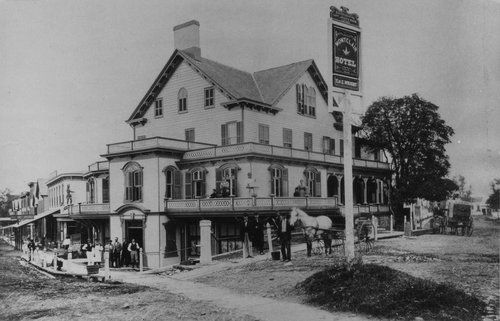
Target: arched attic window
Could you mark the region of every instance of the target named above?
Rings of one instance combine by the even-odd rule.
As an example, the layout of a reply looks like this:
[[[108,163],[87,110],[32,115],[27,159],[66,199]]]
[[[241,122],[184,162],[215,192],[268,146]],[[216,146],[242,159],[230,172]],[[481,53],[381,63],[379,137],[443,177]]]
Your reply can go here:
[[[178,111],[181,112],[187,112],[187,103],[188,95],[187,90],[183,87],[179,90],[178,95]]]
[[[165,194],[165,198],[172,199],[181,199],[181,173],[176,167],[172,166],[167,166],[163,171],[165,175],[166,189]]]
[[[206,198],[206,168],[199,167],[190,170],[185,173],[185,199],[198,198]]]
[[[135,162],[129,162],[124,166],[123,170],[125,178],[125,201],[128,202],[142,201],[143,172],[143,168],[139,164]]]
[[[321,197],[321,175],[319,171],[315,168],[308,168],[304,171],[304,175],[306,179],[306,183],[308,190],[308,196],[315,197]]]
[[[271,195],[278,197],[284,197],[288,196],[288,170],[281,165],[275,165],[277,164],[269,166],[270,178],[270,183]]]

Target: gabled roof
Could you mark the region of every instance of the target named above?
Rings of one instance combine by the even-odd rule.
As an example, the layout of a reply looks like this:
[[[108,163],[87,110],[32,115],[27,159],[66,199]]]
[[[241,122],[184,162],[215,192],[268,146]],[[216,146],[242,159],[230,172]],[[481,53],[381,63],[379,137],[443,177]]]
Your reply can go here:
[[[175,50],[162,70],[146,94],[127,121],[129,123],[135,123],[142,120],[145,113],[182,61],[184,61],[225,94],[230,99],[236,102],[249,100],[255,103],[261,103],[265,111],[270,107],[273,112],[280,111],[275,106],[280,99],[296,82],[307,70],[316,83],[323,98],[328,101],[327,86],[313,60],[307,60],[256,72],[252,74],[202,57],[196,57],[188,50]]]

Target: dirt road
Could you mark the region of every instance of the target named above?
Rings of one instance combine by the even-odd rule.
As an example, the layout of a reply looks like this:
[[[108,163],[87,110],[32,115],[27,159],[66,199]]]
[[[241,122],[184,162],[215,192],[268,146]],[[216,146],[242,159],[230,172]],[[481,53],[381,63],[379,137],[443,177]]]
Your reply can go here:
[[[203,320],[211,321],[220,320],[231,320],[244,321],[257,320],[255,318],[230,309],[226,309],[206,302],[191,300],[183,296],[166,291],[148,287],[131,284],[112,284],[94,283],[71,278],[64,278],[50,279],[36,271],[33,267],[21,264],[20,260],[15,256],[20,254],[12,251],[10,247],[0,244],[0,320],[4,321],[13,320],[87,320]]]
[[[379,241],[371,252],[363,255],[363,262],[368,263],[373,263],[385,265],[408,273],[415,276],[440,282],[449,282],[469,293],[473,293],[495,307],[495,311],[489,311],[493,314],[498,312],[499,266],[499,237],[500,225],[481,217],[475,217],[475,230],[472,237],[448,235],[425,235],[413,238],[398,238]],[[295,290],[295,284],[331,264],[334,260],[341,260],[341,252],[332,257],[314,256],[308,259],[303,251],[293,255],[293,266],[286,266],[276,261],[268,261],[256,262],[196,278],[196,281],[216,286],[223,286],[240,293],[253,294],[294,302],[303,302],[304,297]]]

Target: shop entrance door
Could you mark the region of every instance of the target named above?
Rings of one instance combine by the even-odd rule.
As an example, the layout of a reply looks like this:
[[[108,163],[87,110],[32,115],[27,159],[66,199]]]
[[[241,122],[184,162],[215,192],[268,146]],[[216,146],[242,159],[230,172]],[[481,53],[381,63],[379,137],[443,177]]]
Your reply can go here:
[[[126,241],[130,243],[133,238],[138,243],[140,247],[144,249],[143,231],[143,227],[142,220],[132,220],[128,221],[129,220],[125,221]]]

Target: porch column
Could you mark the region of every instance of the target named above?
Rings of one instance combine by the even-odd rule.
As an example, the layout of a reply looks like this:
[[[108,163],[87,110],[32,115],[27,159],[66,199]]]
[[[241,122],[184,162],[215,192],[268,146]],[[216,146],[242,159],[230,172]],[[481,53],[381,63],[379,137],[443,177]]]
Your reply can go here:
[[[212,260],[211,245],[211,221],[209,220],[201,220],[200,223],[200,263],[202,264],[206,264],[211,262]]]
[[[380,194],[380,203],[383,204],[384,204],[384,192],[385,184],[383,180],[380,180],[381,189]]]
[[[364,183],[364,197],[363,204],[367,204],[367,185],[368,179],[369,178],[366,177],[362,178],[362,179]]]
[[[379,204],[380,204],[380,197],[381,191],[380,187],[381,183],[379,179],[376,179],[376,203]]]
[[[338,204],[342,204],[342,198],[341,200],[342,190],[342,181],[343,175],[339,175],[335,174],[336,177],[338,182],[338,196],[337,194],[338,200]]]

